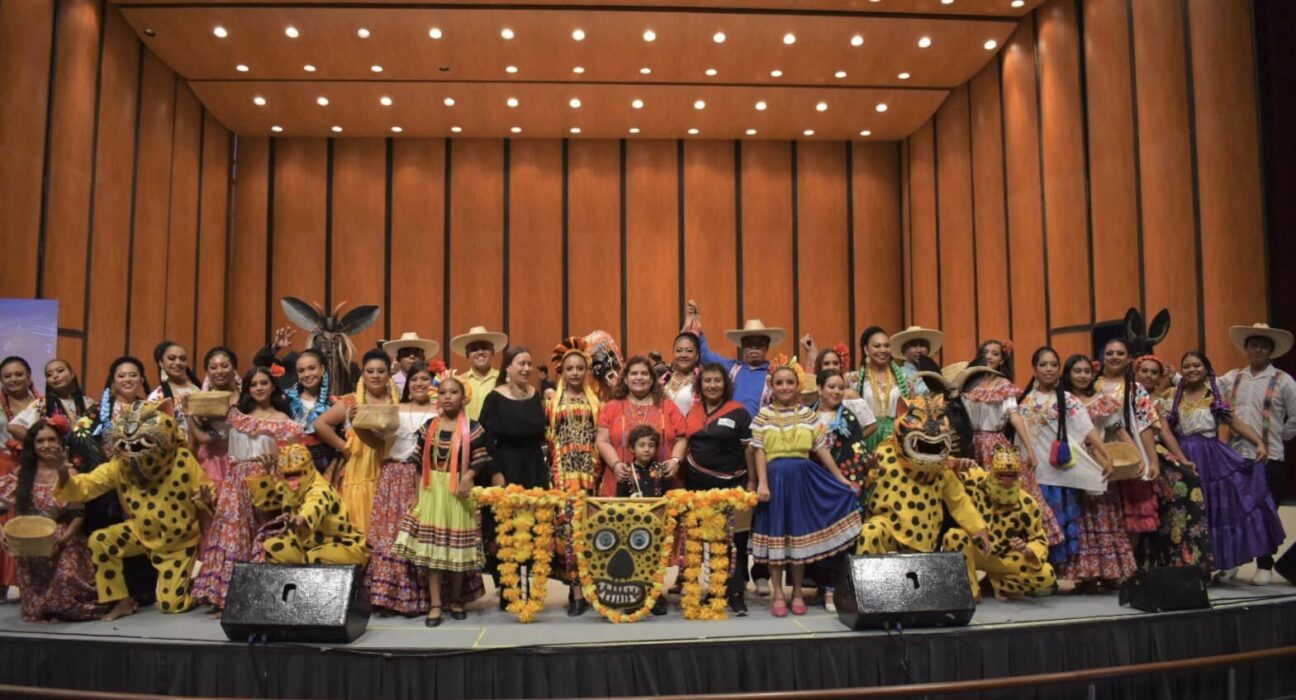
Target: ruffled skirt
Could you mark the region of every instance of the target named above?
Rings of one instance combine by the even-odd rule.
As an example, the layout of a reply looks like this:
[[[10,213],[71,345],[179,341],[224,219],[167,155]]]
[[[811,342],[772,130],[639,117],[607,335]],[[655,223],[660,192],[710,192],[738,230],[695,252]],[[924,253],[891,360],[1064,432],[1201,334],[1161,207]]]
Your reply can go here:
[[[751,550],[754,560],[777,565],[804,564],[827,558],[854,546],[861,529],[860,513],[856,492],[840,482],[824,467],[807,459],[792,457],[773,459],[767,466],[770,501],[758,504],[754,514]]]
[[[427,588],[416,568],[404,558],[395,555],[392,551],[405,515],[414,505],[418,496],[418,472],[415,465],[401,462],[389,462],[384,464],[378,480],[368,529],[366,536],[372,552],[365,579],[372,605],[408,615],[427,613],[430,605]]]
[[[1269,489],[1265,465],[1243,457],[1219,440],[1197,435],[1181,437],[1181,447],[1186,457],[1197,466],[1203,487],[1215,559],[1215,566],[1222,570],[1242,565],[1262,556],[1274,554],[1284,540],[1285,534]]]
[[[265,465],[258,461],[237,462],[228,468],[224,486],[219,490],[211,524],[203,534],[201,552],[201,569],[192,586],[192,596],[200,602],[223,608],[235,563],[252,561],[258,531],[268,518],[255,512],[245,478],[267,476]]]

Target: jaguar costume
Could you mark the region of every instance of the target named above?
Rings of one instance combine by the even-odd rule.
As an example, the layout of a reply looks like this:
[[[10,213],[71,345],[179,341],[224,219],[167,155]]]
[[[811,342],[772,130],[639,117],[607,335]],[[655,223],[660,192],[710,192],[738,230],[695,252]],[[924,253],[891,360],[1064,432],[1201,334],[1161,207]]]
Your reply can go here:
[[[277,474],[272,477],[250,477],[245,480],[255,508],[265,511],[279,511],[280,515],[263,527],[261,539],[263,554],[257,554],[258,560],[287,564],[315,563],[364,565],[368,559],[368,550],[364,536],[350,521],[347,510],[340,496],[326,479],[318,475],[308,448],[300,444],[291,444],[279,450]]]

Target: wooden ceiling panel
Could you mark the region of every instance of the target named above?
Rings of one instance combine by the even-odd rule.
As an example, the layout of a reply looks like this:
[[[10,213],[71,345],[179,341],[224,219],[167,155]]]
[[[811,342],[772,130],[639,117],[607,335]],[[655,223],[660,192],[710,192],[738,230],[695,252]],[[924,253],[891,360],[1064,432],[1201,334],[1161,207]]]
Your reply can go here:
[[[861,130],[870,130],[869,139],[890,140],[905,137],[931,116],[947,95],[944,90],[838,89],[743,86],[609,85],[389,82],[301,82],[209,81],[194,84],[197,94],[217,118],[240,135],[272,135],[271,126],[282,126],[284,137],[437,137],[608,138],[803,139],[808,128],[816,139],[861,139]],[[254,105],[257,96],[265,98],[265,106]],[[383,97],[392,98],[390,107],[380,104]],[[518,107],[508,107],[509,98],[518,99]],[[316,103],[321,96],[328,99],[327,107]],[[633,108],[634,100],[643,100],[643,108]],[[571,99],[579,99],[580,106],[573,109]],[[756,104],[763,101],[767,109],[757,110]]]
[[[544,81],[654,83],[749,84],[956,87],[971,78],[996,52],[985,48],[987,40],[1000,45],[1016,26],[1016,21],[874,16],[859,17],[804,14],[548,10],[274,7],[134,7],[124,11],[129,21],[164,62],[189,79],[321,80]],[[583,42],[571,38],[576,28],[586,32]],[[512,41],[500,37],[504,27],[515,32]],[[217,25],[227,30],[225,39],[212,34]],[[439,41],[428,36],[434,26],[443,34]],[[296,39],[284,34],[290,25],[300,33]],[[643,40],[645,29],[657,34],[653,42]],[[717,31],[726,34],[723,44],[712,40]],[[850,43],[856,34],[864,38],[862,47]],[[930,48],[919,47],[921,37],[930,37]],[[368,39],[357,36],[360,27],[369,30]],[[795,44],[784,43],[787,34],[795,36]]]

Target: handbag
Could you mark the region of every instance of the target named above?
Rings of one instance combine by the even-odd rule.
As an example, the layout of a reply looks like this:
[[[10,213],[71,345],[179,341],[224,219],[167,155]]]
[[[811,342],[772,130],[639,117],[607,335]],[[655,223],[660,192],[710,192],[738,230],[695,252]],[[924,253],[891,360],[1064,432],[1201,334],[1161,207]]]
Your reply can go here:
[[[1052,466],[1063,469],[1073,467],[1076,463],[1075,457],[1071,449],[1069,442],[1061,440],[1055,440],[1051,446],[1049,461]]]

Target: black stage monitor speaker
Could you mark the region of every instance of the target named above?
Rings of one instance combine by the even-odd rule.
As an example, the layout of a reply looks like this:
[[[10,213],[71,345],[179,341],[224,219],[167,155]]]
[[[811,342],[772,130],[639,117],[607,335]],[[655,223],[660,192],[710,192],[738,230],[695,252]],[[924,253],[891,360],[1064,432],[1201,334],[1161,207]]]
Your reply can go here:
[[[953,553],[868,555],[851,558],[834,592],[839,618],[845,625],[854,629],[889,627],[922,627],[967,625],[974,615],[975,606],[963,553]]]
[[[1274,571],[1288,581],[1296,583],[1296,544],[1286,551],[1276,562],[1274,566]]]
[[[361,595],[362,567],[350,565],[289,565],[238,563],[234,569],[220,623],[229,639],[235,641],[250,641],[255,638],[264,641],[350,643],[365,632],[370,613],[368,601]]]
[[[1140,571],[1123,585],[1120,591],[1120,605],[1126,605],[1148,612],[1202,609],[1211,608],[1207,591],[1207,581],[1201,568],[1192,566],[1179,567],[1158,567]]]

